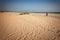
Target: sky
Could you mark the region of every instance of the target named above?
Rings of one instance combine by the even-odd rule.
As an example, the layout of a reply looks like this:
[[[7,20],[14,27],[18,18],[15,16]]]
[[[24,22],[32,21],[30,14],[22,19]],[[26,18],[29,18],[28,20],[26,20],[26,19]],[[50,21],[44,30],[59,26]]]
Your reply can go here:
[[[10,11],[23,12],[60,12],[60,0],[0,0],[0,10],[6,11]]]

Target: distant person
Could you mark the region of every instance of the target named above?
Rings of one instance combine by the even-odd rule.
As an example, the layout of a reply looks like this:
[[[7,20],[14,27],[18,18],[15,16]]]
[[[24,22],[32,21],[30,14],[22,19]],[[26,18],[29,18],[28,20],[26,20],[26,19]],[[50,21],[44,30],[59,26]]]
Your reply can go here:
[[[48,12],[46,12],[46,16],[48,16]]]

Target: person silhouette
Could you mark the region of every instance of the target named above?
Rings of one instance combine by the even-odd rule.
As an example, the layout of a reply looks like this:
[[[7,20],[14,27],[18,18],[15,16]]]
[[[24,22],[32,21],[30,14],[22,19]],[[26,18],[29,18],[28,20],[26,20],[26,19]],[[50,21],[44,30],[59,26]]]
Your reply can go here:
[[[46,16],[48,16],[48,12],[46,12]]]

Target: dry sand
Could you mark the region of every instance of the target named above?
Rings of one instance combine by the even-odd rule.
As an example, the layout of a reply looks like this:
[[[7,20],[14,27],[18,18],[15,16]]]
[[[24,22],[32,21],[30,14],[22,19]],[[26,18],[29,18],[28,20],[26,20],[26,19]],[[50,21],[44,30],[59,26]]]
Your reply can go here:
[[[60,14],[49,14],[49,16],[45,16],[45,14],[34,14],[32,13],[28,15],[19,15],[19,13],[9,12],[3,12],[5,13],[0,13],[0,40],[60,40]]]

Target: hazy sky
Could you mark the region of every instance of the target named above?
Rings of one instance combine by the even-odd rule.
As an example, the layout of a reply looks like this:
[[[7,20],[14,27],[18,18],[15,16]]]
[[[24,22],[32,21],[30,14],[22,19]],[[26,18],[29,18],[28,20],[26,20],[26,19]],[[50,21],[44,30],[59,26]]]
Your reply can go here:
[[[27,12],[60,12],[60,1],[58,0],[1,0],[0,3],[0,10],[9,11],[14,11]]]

